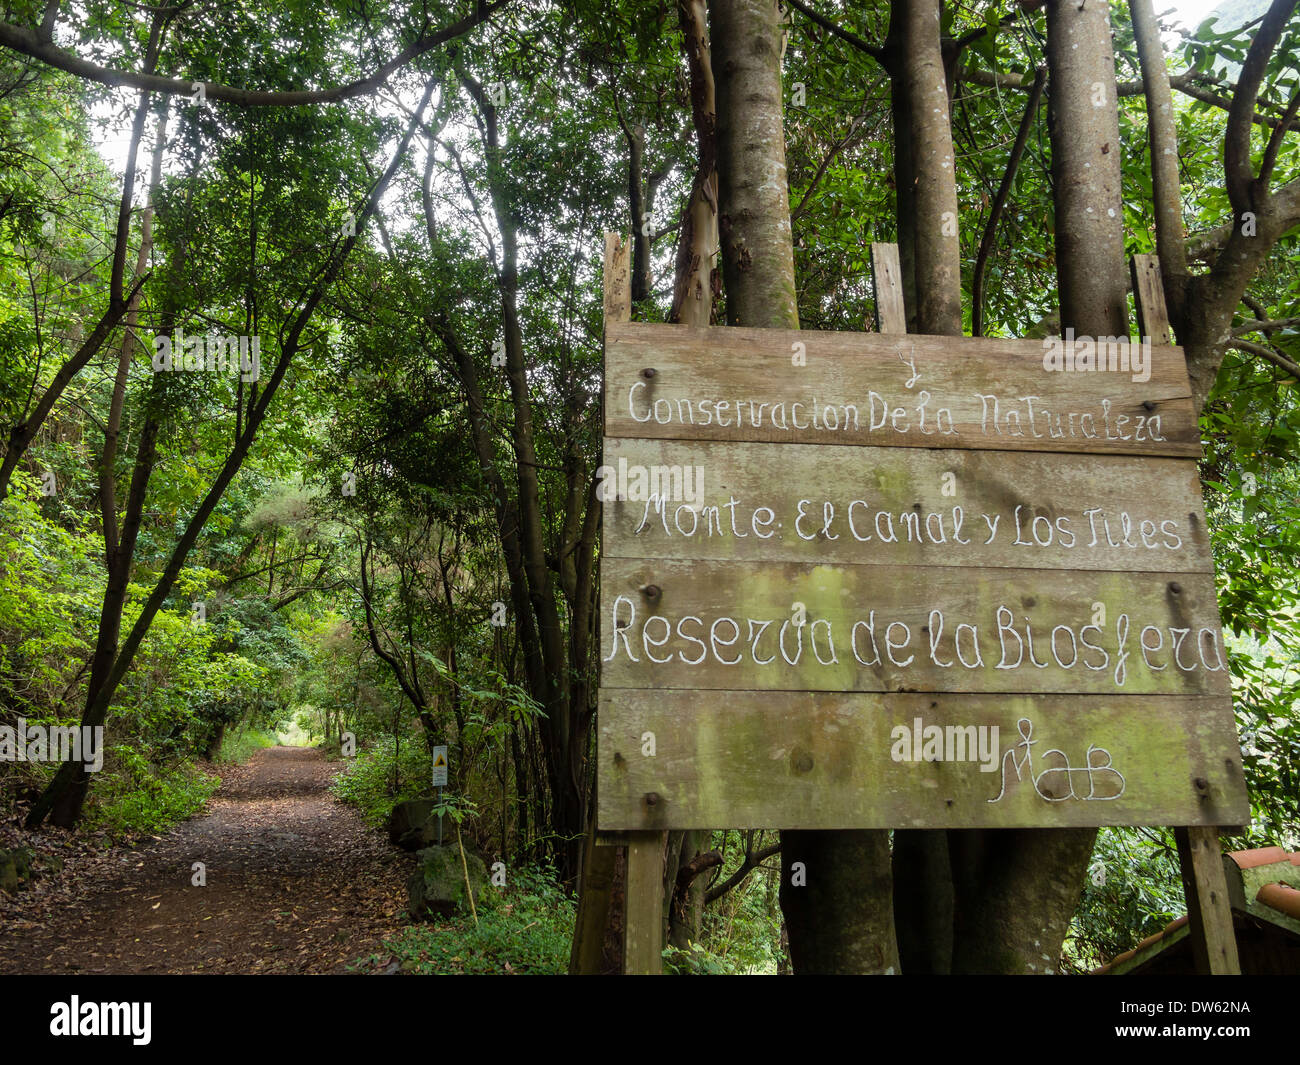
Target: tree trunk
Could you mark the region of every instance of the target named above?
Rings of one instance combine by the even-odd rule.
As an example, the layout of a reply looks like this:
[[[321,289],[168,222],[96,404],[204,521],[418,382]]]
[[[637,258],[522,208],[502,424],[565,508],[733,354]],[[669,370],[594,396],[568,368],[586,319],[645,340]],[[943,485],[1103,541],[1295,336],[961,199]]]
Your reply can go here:
[[[959,336],[962,332],[960,242],[957,224],[958,208],[949,105],[940,36],[940,0],[895,0],[890,38],[896,43],[890,55],[896,71],[892,79],[896,137],[903,132],[907,151],[902,157],[909,172],[912,195],[907,212],[898,211],[900,238],[907,227],[911,230],[915,301],[915,331],[924,334]],[[906,129],[896,128],[901,118]]]
[[[688,949],[691,943],[700,941],[706,891],[709,877],[705,874],[694,875],[687,886],[680,888],[677,883],[680,871],[706,852],[712,834],[706,830],[691,830],[669,833],[668,860],[665,867],[664,882],[667,924],[665,942],[678,949]]]
[[[909,248],[908,262],[900,257],[910,329],[923,334],[960,336],[962,332],[960,247],[957,198],[948,93],[941,42],[939,0],[897,0],[893,6],[885,60],[890,71],[898,189],[897,218],[900,245]],[[894,917],[901,970],[909,974],[947,973],[951,967],[952,949],[953,893],[946,832],[939,830],[896,829],[892,856]]]
[[[530,676],[530,692],[544,708],[543,729],[548,776],[552,794],[552,825],[557,836],[562,878],[575,880],[581,867],[586,808],[581,767],[587,751],[590,720],[585,705],[575,705],[575,696],[585,704],[586,688],[570,684],[572,673],[586,669],[588,662],[570,662],[570,647],[556,597],[556,588],[546,556],[546,522],[542,507],[533,413],[518,305],[518,246],[516,222],[509,199],[509,183],[504,180],[497,112],[480,83],[459,68],[460,81],[472,95],[482,116],[488,182],[494,215],[501,237],[501,265],[497,279],[501,302],[506,376],[509,388],[512,413],[509,426],[513,449],[519,535],[519,554],[526,586],[511,590],[517,609],[531,612],[535,619],[535,634],[542,670]],[[583,471],[570,469],[565,473],[587,485]]]
[[[683,221],[676,261],[674,295],[668,321],[695,326],[707,326],[713,323],[713,301],[716,290],[714,262],[718,253],[718,182],[716,164],[716,98],[704,0],[678,0],[678,14],[689,71],[693,121],[696,133],[698,162],[690,199]]]
[[[718,252],[716,141],[716,98],[704,0],[678,0],[678,14],[689,73],[692,114],[697,144],[697,168],[679,242],[676,264],[673,303],[668,319],[687,326],[706,327],[713,323],[714,265]],[[670,833],[667,866],[665,872],[665,896],[668,910],[665,942],[683,950],[699,939],[708,877],[695,876],[675,904],[677,871],[708,848],[711,834],[707,829]]]
[[[204,751],[204,757],[209,761],[215,761],[219,754],[222,744],[227,726],[226,722],[220,722],[216,726],[211,737],[208,742]]]
[[[1049,125],[1054,190],[1055,248],[1062,329],[1072,325],[1078,333],[1093,336],[1126,334],[1128,325],[1126,298],[1127,280],[1121,201],[1121,159],[1115,75],[1108,9],[1103,5],[1048,4]]]
[[[1168,70],[1152,0],[1130,0],[1129,9],[1140,60],[1146,106],[1157,251],[1160,259],[1169,313],[1174,322],[1182,319],[1187,267],[1176,128]]]
[[[632,221],[633,247],[631,282],[632,303],[636,304],[647,299],[650,293],[651,243],[648,229],[651,208],[643,176],[645,148],[645,128],[624,121],[620,113],[620,119],[628,148],[628,183],[629,207]]]
[[[776,0],[711,0],[709,6],[717,114],[717,163],[719,182],[719,228],[728,325],[753,327],[798,328],[798,318],[784,145],[779,22]]]
[[[798,328],[798,318],[785,160],[780,53],[781,32],[776,0],[711,0],[709,6],[713,64],[717,101],[717,162],[719,181],[719,227],[728,324],[755,327]],[[794,832],[782,832],[782,902],[795,972],[897,972],[898,960],[894,939],[887,838],[883,832]]]
[[[102,726],[107,711],[94,711],[101,690],[108,681],[118,653],[122,619],[138,533],[141,525],[147,488],[156,458],[156,440],[160,425],[153,417],[147,417],[137,447],[137,456],[122,525],[120,540],[108,561],[108,577],[102,601],[95,648],[93,653],[82,726]],[[90,783],[90,776],[79,763],[66,763],[71,767],[51,808],[50,819],[58,827],[71,828],[79,818]]]
[[[1126,275],[1121,204],[1121,166],[1114,63],[1107,7],[1094,4],[1053,3],[1048,5],[1049,123],[1053,162],[1056,252],[1062,328],[1073,327],[1080,336],[1127,335]],[[966,832],[949,834],[956,895],[954,971],[965,973],[1053,973],[1079,896],[1096,829]]]

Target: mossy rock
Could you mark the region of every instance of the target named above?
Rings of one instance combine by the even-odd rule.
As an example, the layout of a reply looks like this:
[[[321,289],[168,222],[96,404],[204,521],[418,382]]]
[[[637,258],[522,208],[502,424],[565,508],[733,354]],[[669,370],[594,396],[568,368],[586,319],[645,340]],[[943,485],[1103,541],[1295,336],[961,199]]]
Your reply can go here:
[[[417,864],[408,881],[408,912],[413,919],[420,920],[450,916],[459,910],[469,908],[465,876],[459,848],[454,845],[426,847],[417,852]],[[466,852],[465,861],[475,901],[479,899],[488,883],[486,864],[476,855]]]
[[[48,870],[57,871],[62,868],[62,860],[55,858],[40,858],[31,848],[19,846],[7,851],[0,850],[0,890],[12,895],[23,889],[35,879],[41,866]]]
[[[19,877],[15,860],[9,852],[0,851],[0,890],[11,895],[16,894],[19,888]]]
[[[9,852],[15,866],[18,878],[20,884],[26,884],[33,878],[34,870],[34,854],[29,848],[20,846],[15,848]]]

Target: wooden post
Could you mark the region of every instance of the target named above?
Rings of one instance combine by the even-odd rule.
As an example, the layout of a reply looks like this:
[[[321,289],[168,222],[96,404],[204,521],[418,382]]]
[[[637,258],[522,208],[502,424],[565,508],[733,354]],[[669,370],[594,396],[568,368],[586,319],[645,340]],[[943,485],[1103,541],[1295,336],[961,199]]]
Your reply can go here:
[[[662,970],[663,912],[663,868],[667,833],[660,831],[628,833],[624,928],[625,932],[624,973],[632,975],[660,975]]]
[[[1131,262],[1132,281],[1140,335],[1149,338],[1153,346],[1170,344],[1171,335],[1158,257],[1154,255],[1134,255]]]
[[[576,922],[570,960],[570,973],[576,975],[595,975],[601,973],[606,933],[610,916],[619,850],[612,839],[600,839],[596,827],[597,789],[593,781],[591,812],[584,848]],[[629,321],[631,308],[629,245],[618,233],[607,231],[604,237],[603,307],[605,323]]]
[[[905,308],[898,248],[896,244],[882,243],[871,243],[871,254],[876,303],[876,327],[878,332],[884,334],[905,334],[907,330]]]
[[[1197,973],[1217,975],[1240,975],[1241,971],[1228,890],[1219,843],[1219,828],[1211,826],[1190,826],[1174,828],[1187,907],[1190,936]]]
[[[607,230],[604,236],[604,276],[603,281],[604,303],[604,323],[623,323],[630,320],[631,305],[630,254],[630,245],[620,234]]]
[[[667,832],[630,832],[626,834],[626,870],[623,969],[625,974],[658,975],[662,969],[663,909],[663,865]],[[617,233],[607,232],[605,236],[604,274],[604,324],[629,322],[631,310],[630,243]],[[598,835],[593,834],[590,859],[597,877],[607,864],[611,874],[616,852],[610,847],[602,846]],[[595,923],[596,913],[588,914],[588,927]],[[605,899],[605,913],[607,917],[609,901]]]
[[[1188,914],[1189,931],[1197,971],[1204,974],[1239,975],[1241,971],[1228,890],[1219,843],[1219,828],[1212,826],[1174,827]],[[1158,256],[1136,254],[1130,262],[1140,335],[1150,339],[1152,347],[1170,343],[1170,329]]]
[[[583,851],[583,862],[578,891],[578,903],[569,969],[570,975],[596,975],[601,974],[606,934],[612,900],[618,852],[613,846],[597,847],[595,826],[596,786],[593,781],[591,813]]]

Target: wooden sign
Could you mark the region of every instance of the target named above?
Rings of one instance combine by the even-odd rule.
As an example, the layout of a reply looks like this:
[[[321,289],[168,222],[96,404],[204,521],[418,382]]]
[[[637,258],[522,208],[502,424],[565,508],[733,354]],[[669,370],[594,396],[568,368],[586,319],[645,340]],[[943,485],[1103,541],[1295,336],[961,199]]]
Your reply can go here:
[[[1199,436],[1181,349],[1105,338],[1090,344],[1089,370],[1046,371],[1043,362],[1055,354],[1049,342],[1013,340],[727,328],[708,329],[610,322],[606,330],[605,416],[607,437],[856,444],[1199,457]],[[1061,363],[1078,364],[1075,352],[1062,346]]]
[[[897,569],[796,563],[732,563],[610,559],[602,572],[602,688],[814,691],[1069,692],[1096,694],[1228,694],[1227,663],[1218,622],[1212,577],[1202,574],[1109,573],[942,567]]]
[[[1249,819],[1197,470],[1198,432],[1181,350],[1110,338],[1027,341],[666,326],[609,321],[606,328],[605,445],[599,492],[603,505],[598,823],[603,831],[708,828],[1032,827],[1135,824],[1232,825]]]
[[[608,444],[604,463],[609,471],[603,519],[604,554],[608,557],[827,562],[896,566],[931,565],[1127,571],[1212,572],[1208,536],[1199,509],[1190,505],[1199,490],[1195,463],[1181,460],[975,451],[623,439]]]

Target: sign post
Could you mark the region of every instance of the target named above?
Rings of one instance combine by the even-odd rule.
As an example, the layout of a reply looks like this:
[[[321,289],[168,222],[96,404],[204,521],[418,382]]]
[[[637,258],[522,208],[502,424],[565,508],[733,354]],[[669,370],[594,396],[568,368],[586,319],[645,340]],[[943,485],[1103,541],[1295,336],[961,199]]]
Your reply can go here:
[[[445,744],[433,747],[432,784],[438,788],[438,797],[441,804],[445,787],[448,781],[448,748]],[[443,818],[440,811],[438,821],[438,845],[442,846],[442,824]]]
[[[1183,354],[1153,327],[1160,311],[1146,305],[1146,340],[1071,337],[1042,341],[670,326],[606,320],[601,581],[602,672],[598,740],[598,828],[628,834],[628,941],[659,941],[640,921],[659,922],[659,905],[634,908],[634,883],[657,883],[651,855],[632,855],[642,835],[719,825],[781,829],[1050,827],[1154,824],[1209,827],[1249,821],[1198,473],[1199,435]]]

